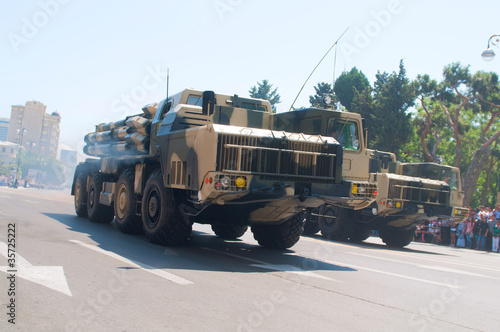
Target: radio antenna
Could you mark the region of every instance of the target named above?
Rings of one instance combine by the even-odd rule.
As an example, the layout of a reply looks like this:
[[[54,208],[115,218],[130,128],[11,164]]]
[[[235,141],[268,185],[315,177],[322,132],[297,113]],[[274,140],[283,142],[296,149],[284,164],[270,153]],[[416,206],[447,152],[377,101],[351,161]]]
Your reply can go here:
[[[166,86],[166,99],[168,102],[169,94],[169,68],[167,68]]]
[[[289,110],[289,111],[292,110],[295,103],[308,81],[311,77],[315,71],[324,59],[338,42],[343,36],[347,31],[349,28],[348,26],[344,31],[331,47],[328,50],[318,63],[314,68],[308,77],[299,91]]]

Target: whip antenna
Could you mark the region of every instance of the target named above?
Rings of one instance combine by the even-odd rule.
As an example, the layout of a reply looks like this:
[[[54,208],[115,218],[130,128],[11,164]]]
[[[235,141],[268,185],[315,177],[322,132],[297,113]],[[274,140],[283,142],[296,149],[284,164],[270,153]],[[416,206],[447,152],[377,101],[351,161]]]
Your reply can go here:
[[[310,74],[306,80],[298,93],[289,110],[289,111],[292,110],[293,107],[295,103],[302,91],[305,86],[310,78],[321,63],[328,54],[343,36],[347,31],[349,28],[349,27],[344,30],[344,31],[331,47],[330,47],[326,53],[321,59]]]

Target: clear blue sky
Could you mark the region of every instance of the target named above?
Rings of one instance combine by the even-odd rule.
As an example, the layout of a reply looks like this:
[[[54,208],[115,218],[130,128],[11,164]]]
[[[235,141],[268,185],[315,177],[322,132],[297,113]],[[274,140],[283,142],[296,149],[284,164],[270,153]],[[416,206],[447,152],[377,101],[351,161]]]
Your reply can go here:
[[[396,71],[402,58],[410,78],[426,73],[439,80],[443,67],[455,61],[471,65],[471,70],[498,71],[500,67],[500,49],[494,48],[499,56],[491,62],[484,62],[480,56],[492,34],[500,34],[500,2],[491,0],[480,1],[376,0],[351,1],[243,0],[168,0],[162,1],[26,0],[22,1],[2,1],[0,5],[0,62],[0,117],[10,117],[11,105],[24,105],[27,100],[37,100],[47,105],[49,112],[57,110],[62,117],[60,141],[81,152],[84,135],[98,123],[118,120],[127,115],[139,113],[141,106],[164,98],[166,85],[164,79],[166,68],[170,68],[170,92],[174,93],[188,87],[246,96],[250,87],[266,78],[278,89],[283,101],[278,106],[279,112],[288,110],[299,89],[318,61],[347,27],[348,31],[341,40],[337,52],[336,75],[355,66],[373,82],[377,71]],[[308,106],[308,96],[314,93],[313,86],[319,82],[333,80],[334,56],[333,50],[308,83],[295,106]]]

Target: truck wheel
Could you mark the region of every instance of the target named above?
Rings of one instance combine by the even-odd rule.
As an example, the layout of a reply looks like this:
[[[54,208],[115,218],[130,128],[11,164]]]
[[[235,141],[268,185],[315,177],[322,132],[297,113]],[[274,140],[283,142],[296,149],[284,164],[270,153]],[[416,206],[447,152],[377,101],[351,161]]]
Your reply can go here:
[[[176,245],[180,245],[186,242],[192,230],[192,225],[185,222],[179,210],[175,199],[173,189],[164,189],[162,176],[160,170],[155,170],[151,175],[147,181],[142,202],[142,218],[144,231],[147,238],[152,242],[156,244],[171,246]]]
[[[101,173],[97,173],[92,176],[90,181],[89,188],[87,195],[87,211],[90,221],[97,223],[109,223],[113,220],[114,216],[113,206],[107,206],[99,203],[99,198],[102,188],[104,180]]]
[[[348,240],[352,233],[354,229],[353,212],[350,210],[333,206],[326,206],[322,214],[326,217],[319,217],[319,225],[322,235],[327,238],[331,240],[335,240],[344,241]]]
[[[212,224],[211,227],[214,233],[219,237],[223,239],[232,240],[236,239],[244,235],[248,228],[248,226],[233,225],[223,224]]]
[[[117,183],[115,196],[114,209],[117,227],[122,233],[134,234],[141,233],[143,229],[141,218],[136,215],[137,196],[134,192],[134,172],[130,169],[126,169],[121,174]]]
[[[379,230],[380,237],[385,244],[392,247],[397,247],[401,248],[406,246],[411,243],[414,238],[416,229],[415,226],[409,229],[397,228],[391,227],[393,228],[387,228]]]
[[[372,230],[367,228],[362,225],[357,224],[355,227],[353,232],[350,237],[350,241],[355,242],[361,242],[365,240],[371,236]]]
[[[254,238],[261,246],[276,249],[286,249],[291,247],[296,243],[297,243],[303,231],[304,217],[304,213],[302,212],[278,225],[253,225],[251,228]]]
[[[86,191],[88,171],[79,171],[76,176],[75,180],[74,195],[74,199],[75,211],[78,216],[84,218],[88,218],[87,205],[87,193]]]
[[[305,212],[305,219],[304,226],[303,235],[313,235],[320,231],[320,227],[318,221],[318,217],[314,216],[311,216],[311,212]],[[314,213],[318,213],[318,210],[315,210]]]

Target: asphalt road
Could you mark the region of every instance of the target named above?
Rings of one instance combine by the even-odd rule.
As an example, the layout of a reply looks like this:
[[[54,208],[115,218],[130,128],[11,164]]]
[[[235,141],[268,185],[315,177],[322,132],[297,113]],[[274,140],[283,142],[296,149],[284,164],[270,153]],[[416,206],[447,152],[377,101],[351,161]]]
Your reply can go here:
[[[95,224],[75,216],[70,192],[44,191],[33,189],[0,187],[0,330],[5,331],[471,331],[498,331],[500,295],[500,254],[414,243],[401,250],[386,248],[377,237],[362,244],[331,242],[317,237],[304,237],[289,251],[275,251],[259,247],[249,231],[238,241],[224,241],[214,236],[209,226],[196,225],[187,247],[164,247],[151,244],[142,236],[133,236],[120,233],[114,224]],[[7,261],[12,253],[15,261]]]

